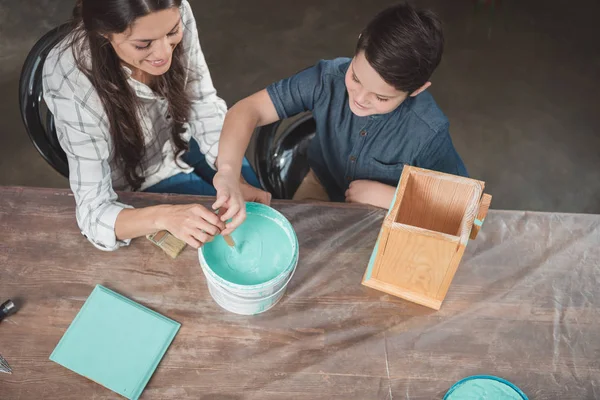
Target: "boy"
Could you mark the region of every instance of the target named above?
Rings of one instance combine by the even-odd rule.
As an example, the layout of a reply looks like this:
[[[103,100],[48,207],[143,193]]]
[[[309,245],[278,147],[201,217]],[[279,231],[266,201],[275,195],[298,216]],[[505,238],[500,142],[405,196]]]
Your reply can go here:
[[[359,37],[354,57],[323,61],[291,77],[284,79],[237,103],[227,114],[222,131],[217,162],[218,172],[213,182],[218,194],[213,208],[224,207],[228,209],[221,220],[233,219],[223,234],[230,234],[245,218],[244,204],[239,187],[241,164],[254,128],[307,111],[312,111],[317,127],[317,134],[310,144],[308,156],[311,170],[295,194],[294,199],[312,199],[364,203],[387,209],[390,205],[403,167],[407,164],[466,177],[467,172],[451,141],[447,119],[426,89],[431,85],[429,79],[441,60],[444,40],[440,21],[429,11],[418,11],[406,4],[398,4],[382,11],[368,25]]]

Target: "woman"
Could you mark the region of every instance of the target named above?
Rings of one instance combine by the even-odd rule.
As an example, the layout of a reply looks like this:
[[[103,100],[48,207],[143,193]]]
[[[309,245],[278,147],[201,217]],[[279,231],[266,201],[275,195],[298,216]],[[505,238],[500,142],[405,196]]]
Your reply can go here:
[[[215,191],[210,182],[214,173],[220,133],[226,111],[226,104],[217,96],[199,43],[195,21],[189,3],[185,0],[78,0],[74,10],[73,32],[49,54],[44,66],[44,98],[55,119],[58,138],[69,160],[70,184],[77,203],[76,217],[83,234],[97,247],[104,250],[113,250],[128,244],[130,239],[165,229],[196,249],[226,228],[215,212],[197,204],[183,205],[163,205],[138,209],[118,202],[114,190],[134,190],[205,195],[214,195]],[[244,182],[242,186],[246,200],[269,203],[271,195]],[[243,176],[249,183],[259,186],[255,175],[246,161]]]

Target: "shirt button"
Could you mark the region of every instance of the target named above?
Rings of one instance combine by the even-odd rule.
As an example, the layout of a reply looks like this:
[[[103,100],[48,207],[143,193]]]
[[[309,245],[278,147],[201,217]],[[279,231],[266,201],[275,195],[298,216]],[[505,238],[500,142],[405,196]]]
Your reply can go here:
[[[355,162],[357,159],[357,157],[355,156],[350,156],[350,160],[351,162]]]
[[[360,133],[361,136],[363,137],[367,135],[367,132],[364,130],[363,129]]]

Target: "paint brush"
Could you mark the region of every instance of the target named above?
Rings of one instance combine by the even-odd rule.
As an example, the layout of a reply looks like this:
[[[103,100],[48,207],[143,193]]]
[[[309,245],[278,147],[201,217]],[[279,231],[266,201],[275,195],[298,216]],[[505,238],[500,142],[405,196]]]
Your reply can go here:
[[[165,230],[164,230],[146,236],[148,240],[149,240],[161,249],[172,258],[175,259],[183,250],[186,246],[185,242],[177,238]]]

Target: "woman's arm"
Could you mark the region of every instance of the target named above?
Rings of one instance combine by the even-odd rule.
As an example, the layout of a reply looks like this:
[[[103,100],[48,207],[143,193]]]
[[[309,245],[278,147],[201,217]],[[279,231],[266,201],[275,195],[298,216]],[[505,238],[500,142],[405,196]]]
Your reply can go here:
[[[200,205],[174,206],[160,206],[134,210],[129,206],[118,202],[116,193],[113,189],[110,164],[111,150],[108,127],[101,102],[88,79],[77,70],[72,70],[73,66],[71,53],[68,49],[59,57],[58,53],[51,53],[44,67],[44,99],[53,114],[60,144],[67,156],[69,165],[69,182],[76,201],[76,218],[82,233],[97,247],[103,250],[114,250],[129,243],[129,239],[151,233],[161,229],[169,229],[176,236],[194,246],[208,239],[206,232],[213,235],[225,227],[216,215]],[[60,70],[75,71],[65,77]]]
[[[212,237],[217,235],[226,227],[216,214],[199,204],[192,204],[188,205],[162,205],[136,209],[123,209],[119,214],[115,223],[115,232],[118,239],[128,239],[147,235],[162,230],[167,230],[175,236],[195,248],[199,248],[201,244],[211,241]]]
[[[43,85],[44,99],[53,115],[60,144],[67,156],[69,167],[69,182],[76,201],[76,219],[82,233],[97,247],[104,250],[114,250],[129,243],[125,238],[117,239],[114,232],[114,225],[117,217],[123,209],[132,207],[117,201],[117,196],[112,187],[111,170],[109,163],[110,153],[108,126],[102,104],[91,83],[79,70],[75,69],[74,62],[70,48],[61,53],[53,51],[45,62]],[[74,71],[65,78],[61,71]]]

